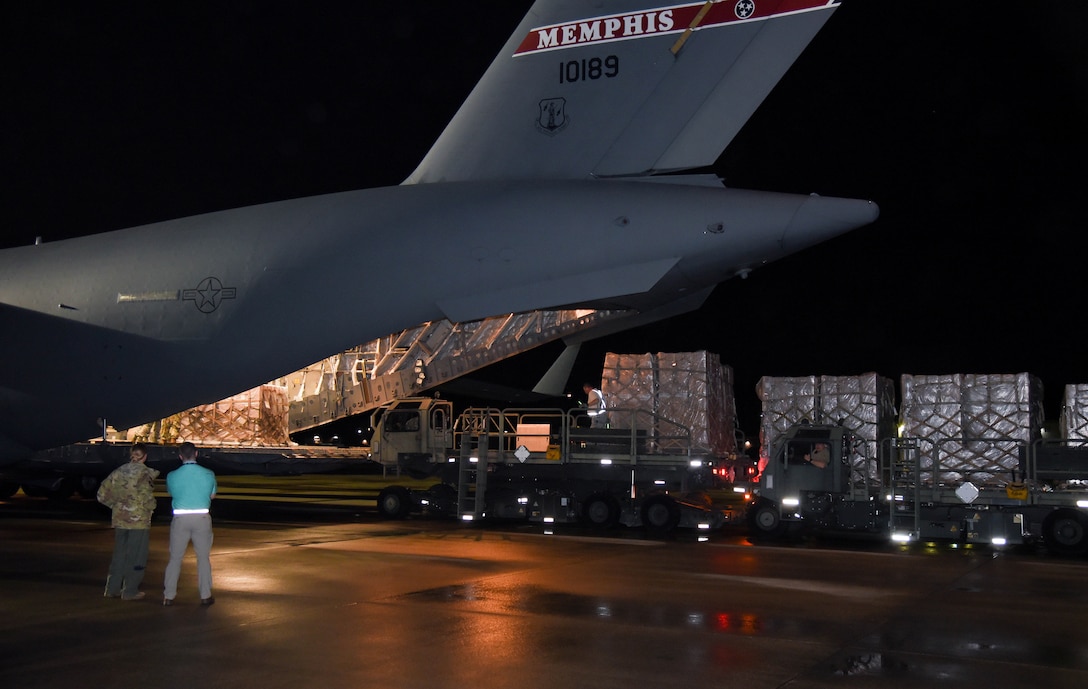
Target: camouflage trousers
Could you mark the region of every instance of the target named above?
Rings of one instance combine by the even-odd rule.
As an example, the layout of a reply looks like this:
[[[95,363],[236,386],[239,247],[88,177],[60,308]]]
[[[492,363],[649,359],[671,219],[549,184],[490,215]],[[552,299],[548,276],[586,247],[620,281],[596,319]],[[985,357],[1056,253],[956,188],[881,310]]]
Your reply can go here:
[[[127,529],[123,528],[114,528],[115,543],[106,584],[105,596],[130,598],[136,595],[144,576],[149,552],[150,528]]]

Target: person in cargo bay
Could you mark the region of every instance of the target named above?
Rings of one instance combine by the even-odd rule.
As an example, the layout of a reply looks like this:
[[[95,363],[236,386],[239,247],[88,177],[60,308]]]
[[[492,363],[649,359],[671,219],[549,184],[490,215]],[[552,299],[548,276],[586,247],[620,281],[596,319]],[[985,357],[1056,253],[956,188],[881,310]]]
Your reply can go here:
[[[587,406],[587,413],[590,418],[592,428],[608,428],[608,420],[607,405],[602,391],[587,382],[583,384],[583,390],[587,397],[586,408]]]

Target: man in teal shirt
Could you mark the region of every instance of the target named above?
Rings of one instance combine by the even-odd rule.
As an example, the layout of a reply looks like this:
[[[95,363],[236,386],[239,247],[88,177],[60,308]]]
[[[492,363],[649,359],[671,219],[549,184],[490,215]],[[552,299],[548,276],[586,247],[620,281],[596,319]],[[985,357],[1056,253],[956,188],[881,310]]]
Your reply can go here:
[[[210,502],[216,496],[217,484],[214,472],[196,463],[196,448],[191,442],[184,442],[178,450],[183,465],[167,475],[166,482],[168,491],[172,497],[173,516],[170,531],[170,558],[165,571],[163,605],[173,605],[183,558],[190,542],[192,542],[197,561],[198,586],[202,605],[212,605],[215,601],[212,592],[212,577],[210,554],[213,538],[212,524],[210,516]]]

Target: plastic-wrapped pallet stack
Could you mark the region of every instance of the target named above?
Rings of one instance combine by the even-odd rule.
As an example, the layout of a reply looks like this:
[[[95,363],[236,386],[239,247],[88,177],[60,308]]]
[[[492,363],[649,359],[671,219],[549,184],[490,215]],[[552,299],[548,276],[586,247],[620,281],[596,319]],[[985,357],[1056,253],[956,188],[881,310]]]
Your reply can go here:
[[[735,425],[735,401],[733,393],[733,370],[721,364],[718,355],[704,351],[690,353],[606,354],[602,377],[602,389],[610,409],[609,418],[611,427],[630,428],[632,413],[623,410],[634,409],[645,410],[691,429],[693,449],[723,459],[731,458],[736,454]],[[649,415],[635,415],[636,427],[642,427]],[[652,433],[659,429],[640,428]]]
[[[1065,386],[1060,425],[1060,433],[1062,438],[1073,440],[1088,440],[1088,385],[1082,384],[1070,384]]]
[[[270,385],[264,385],[212,404],[199,406],[174,415],[163,420],[163,438],[171,442],[191,441],[201,444],[215,443],[229,445],[279,446],[291,444],[288,433],[288,408],[286,388]]]
[[[802,423],[841,425],[851,430],[864,443],[864,447],[857,448],[852,462],[855,470],[874,479],[877,474],[877,446],[880,440],[894,434],[896,425],[894,382],[873,372],[849,376],[762,377],[757,386],[757,393],[762,403],[760,461],[767,459],[775,441],[790,427]]]
[[[758,381],[756,393],[762,404],[760,427],[760,457],[768,457],[774,442],[792,426],[802,423],[822,423],[822,418],[819,412],[819,376],[787,377],[774,377],[764,376]]]
[[[1019,464],[1018,445],[1029,444],[1041,436],[1044,419],[1042,382],[1029,373],[991,374],[903,375],[901,421],[903,436],[922,439],[923,469],[929,468],[934,459],[940,462],[939,480],[943,482],[971,481],[977,484],[1008,481]],[[923,472],[922,480],[931,480],[931,476]]]

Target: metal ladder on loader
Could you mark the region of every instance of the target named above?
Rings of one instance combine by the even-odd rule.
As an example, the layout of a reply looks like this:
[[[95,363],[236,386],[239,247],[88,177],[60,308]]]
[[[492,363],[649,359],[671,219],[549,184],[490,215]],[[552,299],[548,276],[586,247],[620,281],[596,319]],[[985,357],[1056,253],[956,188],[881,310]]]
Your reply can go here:
[[[480,521],[484,516],[487,478],[488,436],[487,431],[477,436],[463,435],[460,448],[457,489],[457,517],[465,522]],[[473,441],[475,437],[477,461],[473,463]]]
[[[884,476],[889,502],[889,533],[896,539],[907,537],[911,540],[918,539],[921,530],[920,513],[921,482],[920,449],[918,440],[909,438],[894,438],[888,445],[889,450]]]

